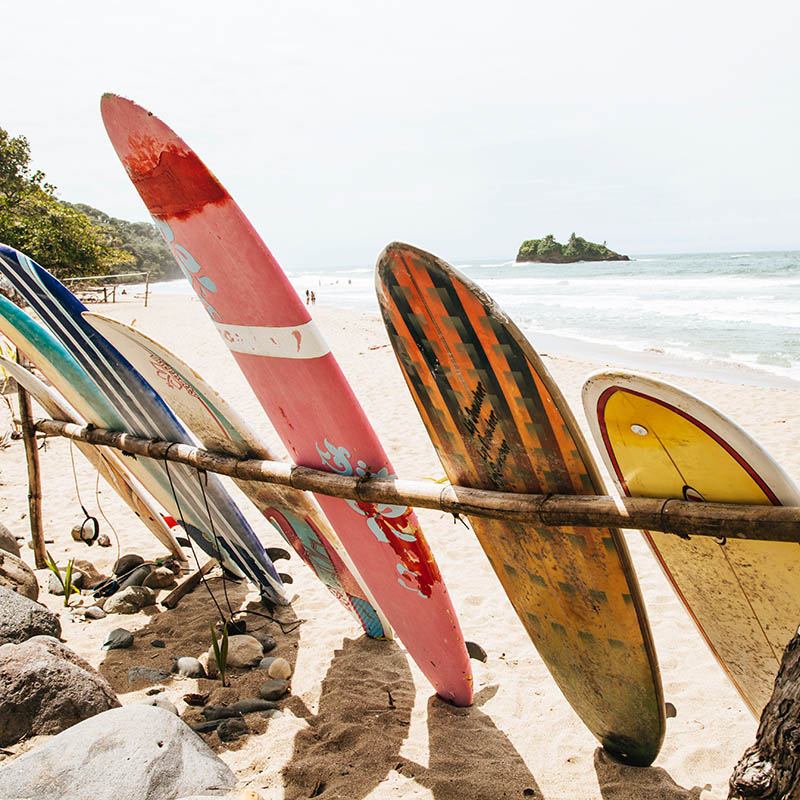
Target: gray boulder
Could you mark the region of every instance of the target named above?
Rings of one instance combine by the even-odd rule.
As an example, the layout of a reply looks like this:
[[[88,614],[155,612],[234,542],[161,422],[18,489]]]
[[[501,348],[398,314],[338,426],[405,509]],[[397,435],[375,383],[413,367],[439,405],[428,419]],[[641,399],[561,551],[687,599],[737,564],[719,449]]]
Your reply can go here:
[[[16,539],[12,532],[1,523],[0,524],[0,550],[7,552],[17,557],[20,557],[21,551]]]
[[[154,592],[148,588],[140,586],[129,586],[113,595],[107,600],[104,606],[105,613],[115,613],[128,614],[135,613],[145,607],[154,605],[156,597]]]
[[[117,628],[109,632],[106,636],[101,646],[103,650],[124,649],[131,647],[134,642],[134,638],[133,634],[126,630],[121,628]]]
[[[31,735],[56,734],[81,721],[119,705],[116,695],[110,685],[86,662],[55,638],[46,636],[37,636],[19,644],[5,644],[0,647],[0,746],[11,744]]]
[[[68,786],[78,790],[79,796],[96,800],[164,800],[195,795],[223,796],[236,782],[236,777],[222,760],[183,722],[169,711],[156,707],[135,704],[102,713],[71,728],[0,768],[0,784],[4,796],[42,800],[64,800]]]
[[[0,585],[33,600],[38,599],[39,587],[35,574],[32,570],[22,559],[4,551],[0,550]]]
[[[11,643],[21,643],[32,637],[40,635],[52,636],[57,638],[61,637],[61,626],[58,616],[42,605],[22,595],[3,586],[0,586],[0,645]]]

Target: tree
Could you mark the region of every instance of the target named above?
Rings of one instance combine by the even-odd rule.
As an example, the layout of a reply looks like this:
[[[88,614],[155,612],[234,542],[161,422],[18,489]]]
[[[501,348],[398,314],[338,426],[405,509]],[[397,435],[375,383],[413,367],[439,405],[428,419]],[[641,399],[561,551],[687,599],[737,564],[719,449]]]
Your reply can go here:
[[[136,261],[133,255],[115,246],[104,231],[82,212],[56,199],[54,186],[46,182],[44,172],[31,168],[29,143],[24,136],[12,137],[0,127],[0,241],[24,252],[60,278],[81,275],[99,275],[131,266]]]

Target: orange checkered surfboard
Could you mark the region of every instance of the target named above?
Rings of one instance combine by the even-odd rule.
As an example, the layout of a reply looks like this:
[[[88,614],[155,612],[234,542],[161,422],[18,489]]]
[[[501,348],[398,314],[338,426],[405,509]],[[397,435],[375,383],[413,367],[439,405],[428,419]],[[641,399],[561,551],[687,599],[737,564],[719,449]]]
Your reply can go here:
[[[566,402],[542,362],[520,331],[483,291],[452,267],[430,254],[408,245],[395,243],[387,247],[378,259],[376,285],[384,321],[408,386],[451,483],[470,487],[521,493],[606,494],[602,480]],[[664,736],[665,712],[657,660],[644,605],[624,539],[619,531],[611,529],[542,526],[472,517],[471,525],[525,628],[569,703],[606,749],[622,760],[644,766],[654,761]]]

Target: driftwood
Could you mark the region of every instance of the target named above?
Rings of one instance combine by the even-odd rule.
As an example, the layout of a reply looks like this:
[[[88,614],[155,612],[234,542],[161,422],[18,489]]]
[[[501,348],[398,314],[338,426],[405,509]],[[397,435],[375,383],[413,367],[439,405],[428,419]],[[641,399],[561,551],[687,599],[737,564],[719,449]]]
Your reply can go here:
[[[538,524],[552,527],[567,526],[637,528],[686,536],[694,535],[774,541],[800,542],[800,507],[705,503],[659,498],[622,498],[602,496],[515,494],[436,484],[430,482],[351,477],[281,462],[237,459],[184,444],[177,444],[53,420],[40,420],[35,427],[41,432],[117,448],[128,454],[187,464],[204,470],[242,479],[272,483],[331,496],[367,502],[435,509],[454,514],[464,514]]]
[[[800,796],[800,631],[798,631],[786,647],[771,697],[763,711],[756,736],[756,742],[748,748],[735,768],[729,783],[729,799],[759,798],[766,800],[797,800]]]
[[[175,608],[183,597],[199,585],[203,576],[209,572],[217,563],[216,559],[211,559],[189,576],[171,592],[160,601],[161,605],[169,609]]]
[[[47,567],[46,549],[44,539],[42,517],[42,496],[39,457],[36,440],[36,431],[33,424],[31,402],[30,397],[22,385],[17,385],[19,412],[27,465],[29,491],[28,496],[30,527],[36,568],[41,569]]]

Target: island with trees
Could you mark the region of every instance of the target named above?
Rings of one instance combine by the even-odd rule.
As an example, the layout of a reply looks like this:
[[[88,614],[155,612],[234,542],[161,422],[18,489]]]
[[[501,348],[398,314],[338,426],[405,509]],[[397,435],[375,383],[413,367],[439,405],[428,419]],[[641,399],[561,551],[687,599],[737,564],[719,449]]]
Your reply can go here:
[[[523,242],[516,257],[516,262],[569,263],[584,261],[630,261],[629,257],[610,250],[605,243],[601,244],[590,242],[572,233],[570,238],[566,245],[560,243],[550,234],[541,239],[531,239]]]

